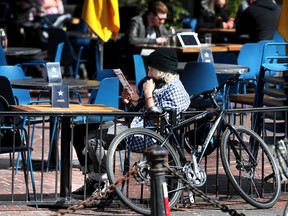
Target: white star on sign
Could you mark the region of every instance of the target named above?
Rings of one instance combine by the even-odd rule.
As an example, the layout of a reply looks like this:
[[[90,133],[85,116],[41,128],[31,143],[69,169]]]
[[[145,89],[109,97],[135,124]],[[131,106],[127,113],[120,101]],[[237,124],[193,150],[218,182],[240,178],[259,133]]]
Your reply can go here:
[[[51,72],[56,72],[57,69],[54,67],[53,66],[51,70],[53,71]]]
[[[209,57],[209,53],[208,52],[204,52],[206,53],[204,54],[207,59]]]
[[[63,92],[61,90],[58,92],[58,96],[63,96]]]

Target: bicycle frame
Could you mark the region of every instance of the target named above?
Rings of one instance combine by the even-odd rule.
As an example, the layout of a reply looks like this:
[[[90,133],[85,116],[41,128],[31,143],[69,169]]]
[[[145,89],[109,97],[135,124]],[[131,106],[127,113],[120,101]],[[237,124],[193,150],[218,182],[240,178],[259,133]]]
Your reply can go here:
[[[165,117],[167,125],[170,125],[171,127],[166,127],[165,130],[167,134],[165,137],[165,140],[162,145],[172,140],[177,144],[173,146],[175,146],[180,156],[180,160],[184,164],[188,162],[186,158],[182,147],[177,136],[177,131],[183,130],[184,128],[189,126],[201,120],[210,118],[211,117],[217,117],[213,121],[213,123],[208,133],[202,146],[201,154],[197,158],[197,164],[200,164],[204,156],[210,141],[216,131],[220,125],[222,133],[228,127],[238,139],[240,142],[240,144],[248,153],[252,163],[255,167],[256,163],[256,159],[257,155],[253,156],[244,143],[241,137],[232,125],[226,121],[225,116],[225,110],[224,110],[218,106],[213,110],[208,111],[204,111],[194,116],[184,120],[178,124],[174,126],[171,126],[168,121]],[[234,145],[230,145],[237,159],[240,160],[240,156],[236,150]]]

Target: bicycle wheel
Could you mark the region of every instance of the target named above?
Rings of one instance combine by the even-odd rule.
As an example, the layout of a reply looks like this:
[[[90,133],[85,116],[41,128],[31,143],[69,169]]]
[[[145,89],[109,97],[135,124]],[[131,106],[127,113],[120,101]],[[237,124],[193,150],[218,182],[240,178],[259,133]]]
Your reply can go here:
[[[242,126],[234,126],[243,141],[243,145],[240,144],[239,140],[231,130],[226,129],[222,137],[221,144],[221,156],[224,169],[232,185],[242,198],[250,204],[258,208],[270,208],[276,203],[280,192],[281,183],[278,169],[274,160],[265,142],[253,131]],[[248,153],[243,146],[244,144],[249,152],[250,151],[256,159],[256,163],[254,166]],[[236,158],[238,154],[239,158]]]
[[[133,150],[133,146],[132,143],[134,139],[142,139],[143,143],[153,140],[154,144],[160,145],[164,142],[164,138],[152,130],[141,128],[131,128],[121,133],[113,139],[108,150],[106,165],[108,177],[111,183],[115,183],[117,179],[121,179],[131,168],[136,163],[140,169],[137,173],[130,177],[128,181],[122,183],[121,187],[117,187],[115,190],[120,200],[127,206],[133,210],[141,214],[150,215],[151,211],[151,198],[150,177],[149,173],[150,167],[142,151],[141,152]],[[174,207],[180,199],[182,186],[172,175],[167,172],[165,178],[167,183],[170,208]],[[168,142],[162,146],[168,151],[168,159],[167,161],[172,168],[181,167],[181,165],[178,156],[172,146]]]

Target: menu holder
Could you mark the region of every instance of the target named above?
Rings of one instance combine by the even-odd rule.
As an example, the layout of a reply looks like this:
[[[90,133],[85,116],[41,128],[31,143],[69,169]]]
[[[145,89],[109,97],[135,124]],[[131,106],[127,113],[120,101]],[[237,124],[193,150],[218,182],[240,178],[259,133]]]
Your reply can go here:
[[[214,63],[214,61],[212,51],[210,48],[200,48],[200,52],[199,53],[197,62],[198,61],[203,62],[207,62]]]
[[[133,90],[126,78],[121,70],[122,69],[113,69],[115,73],[119,79],[121,83],[123,86],[123,88],[127,90],[129,94],[132,94],[133,92]]]
[[[45,81],[48,81],[50,83],[61,83],[62,81],[62,74],[60,64],[59,62],[47,62],[46,65],[46,72]]]
[[[58,107],[65,108],[69,108],[69,90],[68,86],[60,85],[53,85],[52,88],[52,107]]]

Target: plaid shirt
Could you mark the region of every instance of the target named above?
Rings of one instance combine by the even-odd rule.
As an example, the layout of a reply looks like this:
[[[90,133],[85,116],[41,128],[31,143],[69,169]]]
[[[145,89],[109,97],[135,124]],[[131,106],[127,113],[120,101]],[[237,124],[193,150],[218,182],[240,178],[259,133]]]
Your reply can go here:
[[[163,109],[168,107],[176,110],[177,118],[180,118],[180,113],[188,109],[190,104],[190,98],[184,87],[179,79],[178,75],[173,78],[171,82],[165,85],[159,89],[155,89],[153,92],[153,97],[155,105]],[[130,137],[128,142],[132,149],[132,150],[141,152],[145,149],[154,144],[153,139],[147,142],[146,140],[144,144],[143,136],[135,135]],[[143,127],[144,123],[144,120],[142,116],[137,116],[132,120],[130,127],[132,128]],[[152,126],[152,122],[145,120],[146,126]],[[140,109],[140,112],[145,112],[145,107]]]

